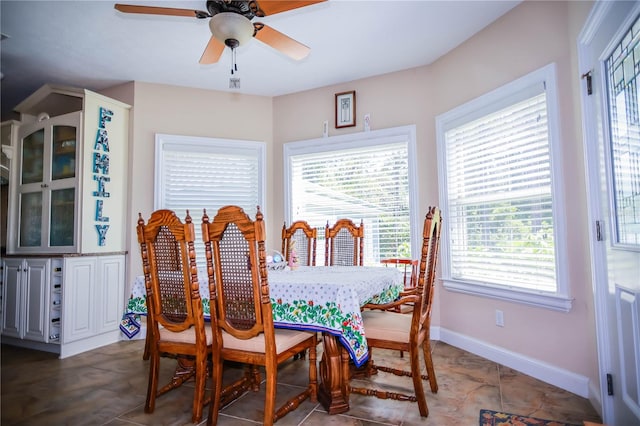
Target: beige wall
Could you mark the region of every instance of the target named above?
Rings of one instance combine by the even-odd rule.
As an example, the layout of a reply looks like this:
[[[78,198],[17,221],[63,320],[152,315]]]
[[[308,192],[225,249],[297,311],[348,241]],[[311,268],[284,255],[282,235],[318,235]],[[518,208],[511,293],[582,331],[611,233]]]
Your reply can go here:
[[[571,34],[569,30],[577,31],[569,12],[586,17],[589,7],[569,2],[525,2],[493,25],[433,65],[433,76],[437,82],[434,100],[437,105],[436,114],[443,112],[548,63],[556,62],[561,130],[563,184],[567,209],[568,275],[570,294],[574,299],[572,311],[565,313],[441,291],[440,305],[448,308],[441,311],[440,322],[443,327],[528,356],[594,379],[597,364],[593,316],[593,295],[590,282],[590,262],[588,248],[585,177],[580,127],[576,126],[575,116],[579,114],[573,99],[579,96],[575,84],[579,79],[571,61],[574,57],[577,33]],[[495,309],[504,310],[505,328],[495,327]]]
[[[132,110],[130,136],[130,170],[129,219],[128,227],[129,247],[127,283],[132,283],[135,277],[142,274],[141,262],[135,229],[139,212],[144,218],[148,219],[154,207],[154,171],[155,137],[156,133],[260,141],[267,143],[267,165],[273,162],[274,154],[272,145],[273,123],[272,102],[271,98],[172,86],[136,82],[113,88],[103,93],[133,104]],[[275,229],[274,215],[265,215],[267,229]],[[190,212],[196,226],[201,222],[202,211]],[[274,182],[267,169],[267,188],[274,188]],[[262,207],[265,212],[270,212],[272,203],[267,193],[267,205]],[[256,212],[247,212],[253,216]]]
[[[266,141],[268,146],[266,221],[269,247],[279,247],[279,231],[284,218],[282,186],[283,178],[282,143],[315,138],[321,135],[323,122],[328,119],[330,136],[362,131],[363,114],[370,113],[372,130],[411,124],[416,124],[419,173],[419,206],[424,213],[429,205],[438,204],[438,180],[436,154],[435,116],[552,62],[557,63],[561,120],[563,186],[568,214],[568,284],[574,301],[572,310],[566,313],[451,292],[438,285],[433,325],[589,378],[598,386],[593,297],[591,288],[588,246],[585,185],[579,103],[580,82],[576,56],[576,37],[590,9],[591,2],[527,1],[432,65],[274,98],[268,98],[142,83],[131,83],[104,93],[133,105],[131,121],[131,163],[129,209],[130,263],[128,282],[141,273],[134,228],[139,211],[147,218],[153,209],[154,134],[162,133]],[[334,129],[334,93],[356,89],[357,127]],[[495,327],[495,309],[504,311],[505,327]]]
[[[586,199],[579,103],[579,75],[576,69],[576,41],[578,33],[587,16],[591,2],[551,2],[526,1],[465,43],[431,65],[414,69],[275,98],[274,103],[274,139],[277,153],[281,143],[320,137],[324,120],[329,120],[331,136],[345,133],[362,131],[362,116],[370,112],[373,130],[416,123],[418,151],[420,209],[426,212],[427,205],[438,204],[435,117],[459,105],[552,62],[557,63],[561,130],[563,185],[568,212],[567,223],[569,286],[574,302],[570,312],[566,313],[447,291],[440,284],[437,289],[437,304],[434,308],[434,325],[587,377],[597,383],[597,365],[587,228]],[[333,116],[334,94],[345,90],[356,90],[358,126],[354,128],[335,129]],[[282,181],[282,158],[276,156],[274,180]],[[495,326],[495,309],[504,311],[505,327]],[[282,196],[275,200],[275,214],[284,217]]]

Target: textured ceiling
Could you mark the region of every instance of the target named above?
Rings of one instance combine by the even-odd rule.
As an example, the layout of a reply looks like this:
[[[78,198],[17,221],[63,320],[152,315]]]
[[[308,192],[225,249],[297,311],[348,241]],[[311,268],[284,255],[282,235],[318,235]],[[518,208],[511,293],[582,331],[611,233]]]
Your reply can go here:
[[[0,5],[0,30],[5,36],[0,45],[0,65],[3,76],[0,85],[0,97],[3,119],[23,99],[45,83],[59,84],[98,90],[128,81],[140,81],[269,96],[276,96],[429,64],[469,38],[515,6],[520,1],[374,1],[334,0],[258,19],[262,22],[310,47],[312,52],[302,61],[295,61],[255,39],[237,49],[237,63],[241,89],[229,89],[231,56],[227,48],[217,64],[201,66],[198,62],[210,36],[207,19],[127,14],[116,11],[110,1],[2,1]],[[206,10],[205,1],[123,1],[119,3]]]

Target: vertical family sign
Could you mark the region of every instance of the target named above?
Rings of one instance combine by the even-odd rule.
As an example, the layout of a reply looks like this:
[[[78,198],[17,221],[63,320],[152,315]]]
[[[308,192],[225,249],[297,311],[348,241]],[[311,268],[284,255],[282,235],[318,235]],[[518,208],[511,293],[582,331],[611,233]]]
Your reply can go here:
[[[98,246],[104,246],[106,242],[106,236],[109,229],[109,217],[104,216],[104,201],[110,197],[110,193],[106,189],[106,184],[110,182],[109,171],[109,141],[106,123],[111,122],[114,113],[106,108],[100,107],[97,133],[93,151],[93,179],[97,184],[97,190],[92,193],[96,199],[95,208],[95,226],[98,236]]]

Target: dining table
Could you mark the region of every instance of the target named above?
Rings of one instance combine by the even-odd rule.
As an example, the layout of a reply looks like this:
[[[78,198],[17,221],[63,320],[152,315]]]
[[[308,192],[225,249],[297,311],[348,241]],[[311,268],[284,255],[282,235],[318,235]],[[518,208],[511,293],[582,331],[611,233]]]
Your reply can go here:
[[[396,299],[404,287],[404,276],[399,269],[379,266],[301,266],[294,269],[268,270],[269,289],[275,327],[321,332],[323,336],[323,353],[320,362],[320,381],[318,389],[318,399],[330,415],[349,411],[349,376],[350,364],[360,367],[368,360],[369,352],[360,307],[368,303],[387,303]],[[132,291],[120,327],[126,338],[134,338],[141,330],[141,315],[146,315],[146,293],[143,276],[137,276],[132,286]],[[210,319],[208,279],[205,268],[198,268],[198,278],[205,319]]]

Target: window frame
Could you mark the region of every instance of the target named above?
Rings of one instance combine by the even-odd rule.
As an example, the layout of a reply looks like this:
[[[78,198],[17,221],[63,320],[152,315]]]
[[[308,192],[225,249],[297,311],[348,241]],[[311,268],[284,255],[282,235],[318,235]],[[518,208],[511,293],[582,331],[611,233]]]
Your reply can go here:
[[[440,258],[442,281],[445,288],[452,291],[510,301],[567,312],[571,310],[572,300],[569,294],[567,261],[566,216],[562,183],[562,158],[559,121],[556,76],[556,65],[552,63],[478,97],[436,117],[436,136],[440,202],[445,224],[442,231]],[[451,129],[514,104],[533,86],[541,84],[545,85],[549,139],[549,151],[551,179],[551,188],[555,253],[556,289],[555,293],[524,289],[520,287],[499,285],[478,281],[456,279],[451,276],[451,263],[450,232],[446,222],[448,205],[447,166],[445,133]]]
[[[189,150],[193,152],[213,153],[246,152],[255,154],[258,162],[258,204],[263,214],[267,215],[265,202],[266,186],[266,146],[265,142],[242,140],[163,134],[155,134],[154,184],[154,210],[165,208],[164,204],[164,189],[163,168],[165,152],[170,150],[166,148],[178,146],[183,150]],[[196,245],[203,244],[200,237],[200,226],[203,210],[198,211],[189,211],[196,230]],[[207,209],[207,214],[211,219],[218,211],[212,206],[208,206],[203,203],[202,208]],[[249,216],[254,217],[256,213],[255,205],[251,210],[245,211]],[[182,221],[186,211],[175,211]],[[197,250],[199,264],[205,252]]]
[[[409,205],[410,246],[412,258],[417,258],[420,252],[422,225],[420,218],[421,213],[418,202],[418,189],[416,147],[416,125],[410,125],[397,127],[305,140],[283,143],[284,215],[286,223],[291,223],[292,219],[291,208],[292,193],[291,176],[291,164],[289,157],[299,155],[374,146],[407,141],[408,155]]]

